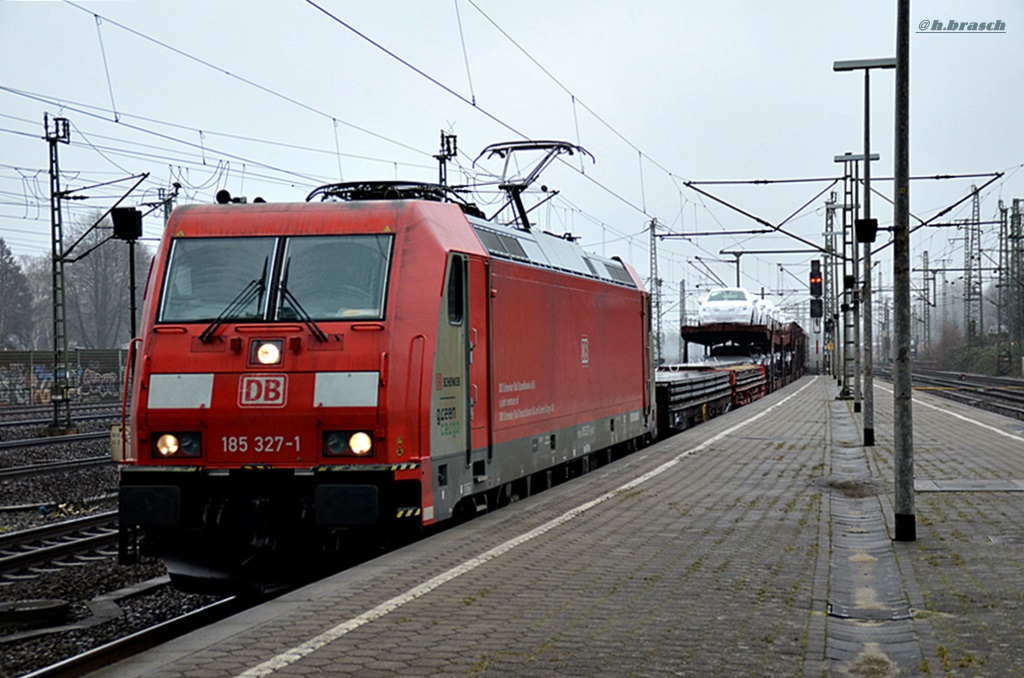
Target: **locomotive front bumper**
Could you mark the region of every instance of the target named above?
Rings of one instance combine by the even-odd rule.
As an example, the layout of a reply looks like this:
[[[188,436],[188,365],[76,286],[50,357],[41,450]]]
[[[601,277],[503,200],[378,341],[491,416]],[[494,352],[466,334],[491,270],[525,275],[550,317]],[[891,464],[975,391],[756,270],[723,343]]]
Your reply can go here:
[[[175,526],[181,523],[181,488],[175,485],[140,485],[126,486],[122,485],[119,489],[119,521],[121,525],[136,525],[145,527],[158,526]]]
[[[235,515],[243,515],[251,508],[267,506],[280,523],[321,527],[364,527],[418,515],[418,481],[401,480],[396,477],[418,475],[419,464],[363,465],[352,467],[327,466],[310,469],[245,468],[237,469],[205,469],[201,467],[177,467],[172,470],[137,467],[122,467],[119,494],[119,518],[122,525],[159,528],[196,528],[210,526],[212,511],[222,512],[226,506]]]

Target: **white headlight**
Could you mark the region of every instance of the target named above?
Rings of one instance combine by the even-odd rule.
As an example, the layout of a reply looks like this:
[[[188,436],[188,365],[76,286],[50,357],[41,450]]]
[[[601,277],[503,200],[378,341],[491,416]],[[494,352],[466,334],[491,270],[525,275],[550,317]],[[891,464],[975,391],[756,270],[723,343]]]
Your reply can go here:
[[[270,342],[266,342],[259,345],[257,349],[256,356],[259,363],[265,365],[273,365],[279,363],[281,358],[281,352],[280,348],[276,343]]]
[[[349,438],[349,448],[354,455],[363,456],[370,452],[372,445],[372,441],[369,435],[364,432],[356,432]]]
[[[156,448],[159,453],[164,456],[172,456],[177,453],[179,446],[179,441],[177,437],[171,434],[164,434],[157,439]]]

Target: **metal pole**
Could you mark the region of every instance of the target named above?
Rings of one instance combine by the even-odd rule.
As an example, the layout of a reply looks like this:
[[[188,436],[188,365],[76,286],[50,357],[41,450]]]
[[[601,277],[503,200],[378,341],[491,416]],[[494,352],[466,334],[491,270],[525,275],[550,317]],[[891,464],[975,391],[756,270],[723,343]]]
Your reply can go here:
[[[863,347],[864,353],[863,362],[864,376],[863,427],[863,441],[865,446],[874,446],[873,350],[871,282],[872,273],[871,254],[872,244],[868,241],[864,247],[863,304]],[[864,68],[865,82],[864,143],[864,219],[871,219],[871,197],[870,188],[871,172],[870,149],[870,90],[869,79],[870,69]]]
[[[649,223],[650,235],[650,274],[651,278],[650,287],[652,298],[655,331],[654,337],[655,349],[655,364],[660,364],[662,360],[662,293],[661,286],[662,282],[659,276],[656,229],[658,224],[657,218],[653,218]]]
[[[860,213],[860,206],[856,204],[858,198],[856,188],[859,182],[859,164],[854,161],[854,188],[853,195],[854,203],[853,218],[851,226],[851,238],[852,252],[851,273],[854,279],[854,285],[851,291],[853,308],[853,377],[854,383],[853,398],[853,410],[856,414],[861,412],[862,391],[861,370],[862,339],[861,334],[861,297],[858,282],[858,266],[860,262],[860,245],[856,236],[855,225]],[[870,160],[865,156],[863,162],[865,166],[870,165]]]
[[[679,362],[686,362],[685,355],[685,341],[682,329],[686,322],[686,281],[681,279],[679,293],[680,297],[679,302],[680,309],[679,314],[680,343],[677,358]]]
[[[70,408],[70,395],[67,359],[68,346],[66,328],[66,315],[63,232],[61,202],[63,194],[60,188],[60,178],[57,143],[70,143],[70,124],[68,119],[59,117],[53,119],[53,126],[51,130],[49,115],[44,114],[45,138],[49,145],[51,231],[52,229],[52,288],[54,357],[51,390],[51,401],[53,405],[53,420],[45,431],[49,436],[73,432]],[[65,413],[61,417],[62,404]]]
[[[896,55],[897,59],[895,103],[896,113],[895,146],[894,277],[895,329],[894,400],[895,512],[894,538],[898,541],[916,541],[916,522],[914,504],[914,482],[911,359],[910,350],[911,325],[909,207],[909,64],[910,0],[898,0]]]
[[[826,340],[832,344],[828,354],[830,374],[837,379],[837,384],[840,384],[840,372],[837,365],[835,348],[837,343],[836,339],[840,336],[839,330],[840,326],[837,310],[837,270],[834,223],[836,200],[836,193],[832,192],[829,200],[826,204],[826,248],[829,253],[824,267],[825,275],[824,279],[825,295],[825,318],[832,321],[832,332],[826,332]]]
[[[136,275],[135,252],[135,240],[129,240],[129,249],[130,289],[130,336],[133,340],[137,335],[136,318],[137,314],[136,295]]]
[[[853,360],[852,350],[853,337],[852,326],[853,322],[850,278],[848,274],[849,252],[850,211],[852,207],[850,186],[852,185],[852,167],[850,161],[845,161],[844,166],[844,202],[842,216],[842,253],[843,294],[841,303],[843,348],[843,361],[841,389],[837,398],[845,400],[852,399],[853,395],[851,387]]]
[[[864,445],[874,446],[873,340],[871,243],[874,239],[874,222],[871,218],[871,196],[870,109],[870,70],[874,68],[887,69],[896,68],[896,60],[891,58],[834,61],[833,69],[837,71],[864,70],[864,153],[862,159],[864,163],[864,216],[862,222],[871,233],[858,234],[853,243],[853,270],[856,277],[858,265],[858,244],[862,235],[865,242],[864,250],[863,279],[859,287],[855,285],[854,295],[856,338],[856,374],[854,412],[860,412],[863,392],[864,428]],[[864,389],[860,388],[863,377]]]

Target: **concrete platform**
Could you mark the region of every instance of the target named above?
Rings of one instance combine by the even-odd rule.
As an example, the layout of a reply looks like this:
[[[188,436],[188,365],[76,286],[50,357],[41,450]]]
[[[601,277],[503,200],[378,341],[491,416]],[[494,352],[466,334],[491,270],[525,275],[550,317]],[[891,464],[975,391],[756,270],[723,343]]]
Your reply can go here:
[[[834,380],[807,376],[783,390],[580,478],[98,672],[97,676],[293,676],[297,675],[422,676],[749,676],[1024,675],[1024,493],[1024,424],[919,393],[914,402],[917,542],[891,542],[893,479],[891,388],[876,381],[876,447],[863,448],[859,417],[850,401],[837,401]]]

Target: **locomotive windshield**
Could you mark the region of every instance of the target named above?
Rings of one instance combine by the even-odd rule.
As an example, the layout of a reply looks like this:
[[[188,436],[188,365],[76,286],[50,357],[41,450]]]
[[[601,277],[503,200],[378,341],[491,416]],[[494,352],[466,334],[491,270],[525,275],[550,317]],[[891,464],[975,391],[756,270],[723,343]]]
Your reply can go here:
[[[225,320],[257,320],[263,318],[266,312],[267,280],[274,258],[276,238],[178,238],[172,244],[170,262],[163,292],[160,320],[166,322],[192,322],[210,320],[220,317]]]
[[[278,295],[276,318],[283,320],[301,318],[304,311],[312,320],[351,319],[382,319],[392,237],[384,235],[300,236],[288,239],[284,263],[282,285],[291,295]],[[298,302],[298,309],[292,299]]]
[[[295,320],[311,321],[383,319],[391,246],[391,235],[333,235],[329,236],[283,237],[177,238],[172,244],[159,315],[159,322],[205,322]]]

